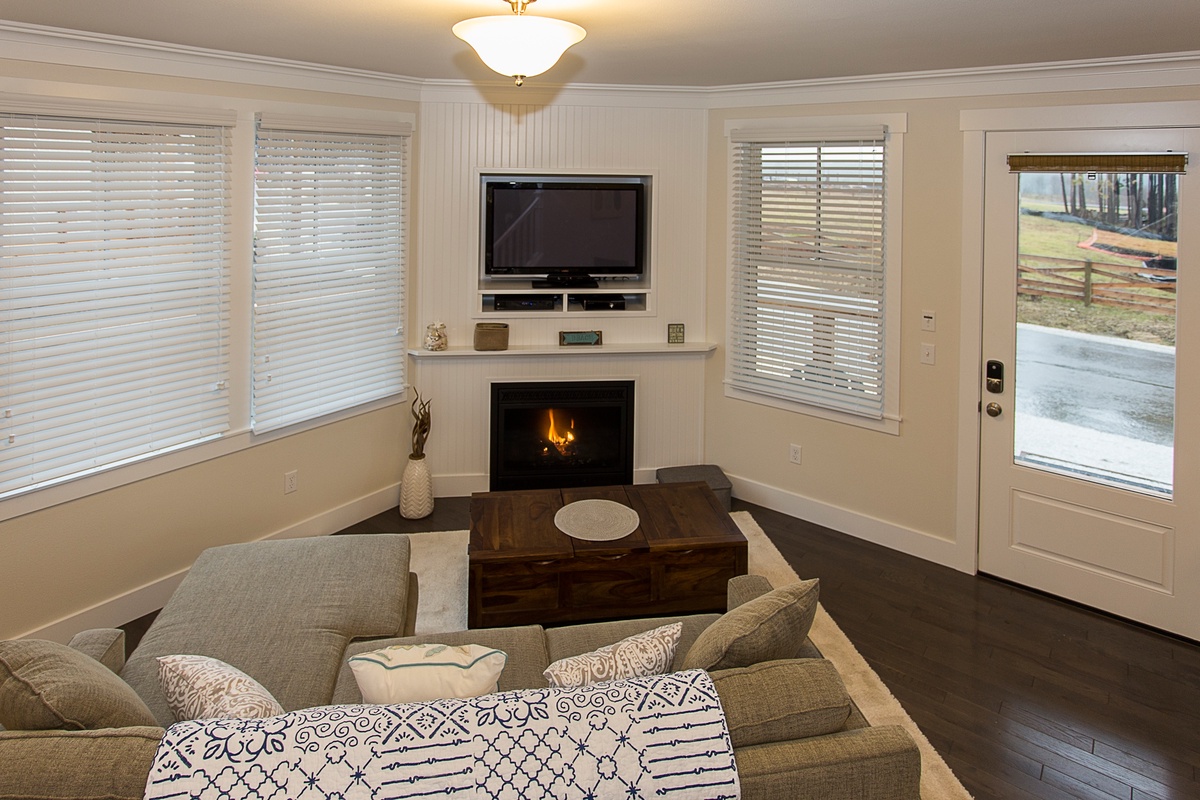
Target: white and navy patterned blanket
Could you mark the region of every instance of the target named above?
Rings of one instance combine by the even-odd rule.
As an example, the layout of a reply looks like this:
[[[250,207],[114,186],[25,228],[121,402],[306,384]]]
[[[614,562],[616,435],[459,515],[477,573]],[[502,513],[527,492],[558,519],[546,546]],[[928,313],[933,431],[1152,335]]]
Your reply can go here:
[[[436,797],[469,800],[486,798],[599,800],[603,799],[732,800],[741,795],[727,727],[715,688],[706,672],[694,671],[604,683],[578,689],[542,689],[401,705],[328,706],[256,720],[201,720],[174,724],[161,742],[147,782],[146,800],[229,798],[233,800],[339,800]]]

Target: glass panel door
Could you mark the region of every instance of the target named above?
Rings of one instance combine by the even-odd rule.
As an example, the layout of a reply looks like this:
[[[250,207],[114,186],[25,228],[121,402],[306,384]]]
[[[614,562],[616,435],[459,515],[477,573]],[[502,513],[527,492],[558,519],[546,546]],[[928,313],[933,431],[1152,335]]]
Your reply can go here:
[[[1176,280],[1178,273],[1178,175],[1172,174],[1080,173],[1020,173],[1016,297],[1016,333],[1014,462],[1019,465],[1162,497],[1173,494],[1175,396]]]

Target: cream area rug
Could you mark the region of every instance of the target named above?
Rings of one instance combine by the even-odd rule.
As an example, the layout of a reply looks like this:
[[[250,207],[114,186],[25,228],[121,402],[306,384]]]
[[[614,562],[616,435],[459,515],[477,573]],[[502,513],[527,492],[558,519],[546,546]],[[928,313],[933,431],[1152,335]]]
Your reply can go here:
[[[810,635],[813,642],[837,668],[856,704],[872,725],[896,724],[905,728],[919,745],[922,761],[921,793],[923,800],[970,800],[970,796],[920,730],[824,609],[819,607]],[[416,628],[418,634],[465,630],[467,626],[466,600],[468,571],[466,531],[410,534],[411,552],[410,570],[418,575],[420,596]],[[776,588],[800,579],[747,511],[732,513],[733,519],[748,540],[748,572],[767,577]]]

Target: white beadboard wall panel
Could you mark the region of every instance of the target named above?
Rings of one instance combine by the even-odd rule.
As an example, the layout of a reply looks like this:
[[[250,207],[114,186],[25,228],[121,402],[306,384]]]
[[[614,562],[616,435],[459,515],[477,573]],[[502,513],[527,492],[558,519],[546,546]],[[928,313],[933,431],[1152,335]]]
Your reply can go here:
[[[606,344],[665,342],[667,323],[684,322],[688,341],[706,340],[704,309],[706,115],[703,110],[569,105],[506,105],[451,101],[422,103],[417,138],[417,247],[414,262],[416,295],[409,300],[410,346],[421,347],[427,323],[444,321],[451,345],[471,345],[474,324],[482,319],[510,324],[510,345],[556,346],[560,330],[601,330]],[[562,315],[482,314],[479,310],[479,174],[502,171],[647,174],[653,176],[651,235],[651,308],[647,313],[632,315],[594,313]],[[463,358],[412,358],[411,382],[434,406],[428,453],[436,487],[486,489],[490,387],[492,381],[631,378],[636,380],[635,471],[700,462],[703,455],[703,389],[707,354],[562,354],[516,358],[492,354]]]
[[[552,355],[533,358],[486,354],[470,358],[410,358],[411,376],[422,397],[432,401],[432,427],[426,451],[432,473],[439,478],[456,477],[480,478],[488,474],[488,440],[490,424],[490,387],[493,382],[568,380],[635,380],[635,471],[651,471],[659,467],[700,463],[703,455],[702,427],[704,374],[708,353],[685,354],[607,355]],[[486,481],[474,484],[474,490],[486,489]]]
[[[652,312],[639,316],[585,315],[537,316],[488,313],[487,320],[509,322],[511,344],[554,344],[563,329],[601,329],[606,342],[665,342],[667,322],[684,322],[689,340],[705,340],[703,291],[706,137],[705,115],[702,110],[568,106],[489,105],[480,103],[434,102],[422,104],[419,127],[418,245],[414,268],[418,276],[417,295],[410,304],[410,343],[419,347],[427,323],[444,321],[452,344],[469,344],[479,318],[479,173],[504,171],[649,174],[653,176],[651,250]]]

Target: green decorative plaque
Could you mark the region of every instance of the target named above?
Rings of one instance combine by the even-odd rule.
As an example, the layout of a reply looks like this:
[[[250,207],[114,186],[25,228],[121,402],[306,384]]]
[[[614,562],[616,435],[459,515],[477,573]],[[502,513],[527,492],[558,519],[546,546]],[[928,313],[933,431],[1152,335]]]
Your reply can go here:
[[[560,338],[559,342],[560,346],[580,345],[587,346],[597,346],[602,344],[602,331],[560,331]]]

